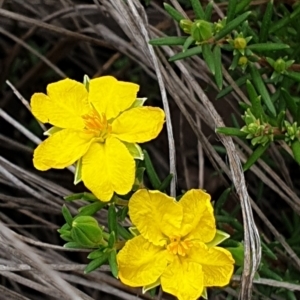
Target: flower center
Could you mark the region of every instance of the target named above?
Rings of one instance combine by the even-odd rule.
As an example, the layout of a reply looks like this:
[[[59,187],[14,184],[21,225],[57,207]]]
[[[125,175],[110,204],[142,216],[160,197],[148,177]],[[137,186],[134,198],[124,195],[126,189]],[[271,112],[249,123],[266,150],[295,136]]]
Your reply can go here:
[[[108,123],[106,116],[104,113],[100,114],[93,108],[90,113],[83,115],[82,118],[84,121],[86,131],[87,130],[93,133],[94,133],[95,137],[100,138],[103,142],[111,132],[112,129],[111,124]]]
[[[169,238],[170,242],[167,246],[167,250],[173,254],[175,255],[180,254],[178,255],[185,256],[187,253],[188,249],[192,247],[193,243],[191,241],[187,240],[181,240],[181,237],[177,236],[173,236]]]

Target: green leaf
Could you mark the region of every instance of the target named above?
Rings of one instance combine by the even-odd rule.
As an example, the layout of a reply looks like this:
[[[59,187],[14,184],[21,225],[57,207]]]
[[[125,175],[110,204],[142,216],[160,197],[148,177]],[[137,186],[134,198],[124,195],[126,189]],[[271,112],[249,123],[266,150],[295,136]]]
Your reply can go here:
[[[50,136],[62,130],[63,129],[55,126],[54,126],[52,127],[43,133],[44,136]]]
[[[203,44],[202,46],[203,58],[212,74],[215,75],[215,65],[213,52],[211,50],[211,46],[208,44]]]
[[[138,107],[142,107],[147,99],[148,98],[144,97],[142,98],[136,98],[136,99],[131,106],[130,109]]]
[[[160,278],[158,278],[154,283],[147,285],[143,286],[142,292],[143,292],[144,295],[146,292],[154,289],[155,291],[155,288],[161,284]]]
[[[201,20],[205,19],[205,16],[203,8],[200,1],[198,0],[190,0],[190,2],[195,13],[195,19],[203,19]]]
[[[170,5],[166,3],[163,4],[166,11],[172,18],[178,22],[180,22],[180,20],[184,19],[184,16],[180,13],[174,8]]]
[[[233,89],[232,85],[228,85],[228,86],[218,93],[217,97],[215,98],[218,99],[219,99],[225,96],[230,93]],[[235,84],[239,87],[246,83],[246,80],[249,79],[250,79],[250,75],[248,74],[246,75],[245,75],[235,80]]]
[[[148,176],[151,183],[151,184],[155,190],[158,190],[161,185],[161,182],[155,170],[148,153],[145,149],[144,152],[144,158],[146,170]]]
[[[79,200],[94,201],[99,201],[98,198],[97,198],[91,193],[83,192],[85,193],[77,193],[69,195],[64,197],[64,200],[70,202],[75,200]]]
[[[250,49],[251,51],[258,52],[275,51],[286,49],[290,48],[290,46],[286,44],[282,43],[260,43],[258,44],[252,44],[247,46],[247,49]]]
[[[84,270],[84,273],[87,274],[97,269],[102,266],[105,262],[107,262],[109,254],[106,252],[107,253],[102,253],[104,254],[100,257],[93,260],[88,264]]]
[[[133,237],[133,236],[129,231],[119,224],[118,225],[118,231],[120,236],[126,240],[132,239]]]
[[[62,208],[62,214],[67,224],[71,227],[72,227],[73,218],[69,210],[66,205],[63,205]]]
[[[258,96],[254,87],[252,84],[248,79],[246,83],[246,85],[248,94],[252,105],[251,107],[251,111],[256,118],[262,118],[263,115],[264,117],[264,112],[261,103],[261,96]]]
[[[249,65],[250,75],[251,73],[252,80],[256,89],[260,94],[262,97],[262,99],[269,110],[272,114],[274,116],[276,116],[276,111],[274,106],[271,100],[269,93],[266,88],[261,76],[259,72],[254,65]]]
[[[188,37],[184,36],[182,37],[174,36],[170,36],[168,37],[164,37],[153,39],[150,40],[149,43],[150,44],[154,46],[172,45],[183,45],[186,41]]]
[[[229,234],[220,230],[217,230],[215,236],[212,241],[211,241],[208,243],[205,244],[209,247],[213,247],[218,245],[224,241],[225,240],[229,238],[230,236]]]
[[[268,148],[270,144],[268,143],[265,145],[260,145],[255,149],[246,162],[243,166],[243,170],[244,172],[248,170],[263,154]]]
[[[265,264],[261,264],[260,268],[259,269],[259,274],[264,277],[267,278],[273,279],[279,281],[283,281],[282,277],[280,276],[276,273],[270,269],[268,268],[270,267],[263,265]]]
[[[287,71],[283,73],[283,75],[298,82],[300,82],[300,73],[291,71]]]
[[[73,181],[74,185],[75,185],[82,181],[82,158],[80,158],[76,163],[75,173],[74,178],[74,183]]]
[[[231,253],[235,261],[235,265],[238,266],[243,266],[244,262],[244,247],[240,242],[240,246],[238,247],[233,247],[235,248],[230,247],[228,248],[224,248],[226,249]]]
[[[269,0],[268,4],[264,13],[263,19],[260,27],[259,34],[259,42],[266,42],[267,40],[268,39],[270,26],[273,12],[273,0]]]
[[[144,159],[144,155],[142,150],[140,146],[138,144],[134,143],[121,142],[126,146],[126,147],[133,158],[136,159],[142,160]]]
[[[165,191],[170,184],[173,178],[173,174],[169,174],[163,181],[160,186],[158,190],[161,191]]]
[[[243,10],[248,7],[251,2],[251,0],[241,0],[236,7],[236,14],[238,14]]]
[[[87,91],[89,91],[89,88],[90,80],[89,76],[85,74],[83,78],[83,83]]]
[[[103,202],[97,201],[99,202],[95,202],[82,207],[78,209],[79,213],[78,216],[91,216],[93,215],[100,210],[105,206],[108,204]]]
[[[108,243],[108,248],[112,248],[111,249],[114,247],[116,240],[116,236],[114,231],[112,231],[109,236]]]
[[[294,99],[290,94],[285,88],[281,88],[281,93],[286,103],[286,105],[288,109],[292,115],[294,119],[294,121],[297,117],[297,113],[298,107]]]
[[[73,240],[71,236],[70,232],[62,234],[61,233],[60,238],[63,239],[65,241],[70,242],[74,241]]]
[[[235,12],[237,3],[237,0],[229,0],[228,3],[227,11],[227,15],[226,22],[228,23],[233,20],[234,16],[235,16]]]
[[[211,0],[210,0],[207,5],[205,9],[205,13],[204,11],[205,15],[204,18],[206,21],[210,21],[211,19],[213,8],[213,4],[215,3]]]
[[[297,140],[293,142],[291,146],[295,161],[299,164],[300,164],[300,141],[298,140]]]
[[[217,45],[214,47],[213,54],[215,65],[215,80],[217,85],[220,91],[222,89],[223,83],[222,65],[222,61],[221,50],[220,46]]]
[[[183,46],[183,52],[187,51],[190,46],[195,42],[194,38],[191,36],[189,36],[186,40]]]
[[[116,256],[116,251],[114,248],[113,250],[109,252],[108,260],[111,270],[112,273],[115,278],[118,278],[118,268]]]
[[[189,49],[183,52],[176,54],[168,59],[171,62],[178,60],[179,60],[190,57],[196,55],[201,54],[202,52],[202,48],[201,46],[197,46]]]
[[[116,209],[114,204],[112,204],[109,206],[108,213],[108,229],[110,233],[113,232],[115,233],[116,239],[118,236],[117,223],[117,216]]]
[[[217,128],[216,129],[216,133],[222,134],[230,136],[235,136],[239,137],[244,138],[247,136],[247,133],[240,131],[240,129],[231,127],[219,127]]]
[[[215,205],[214,210],[215,208],[216,214],[219,214],[221,209],[222,209],[224,205],[228,198],[228,197],[232,190],[231,188],[227,188],[227,190],[226,188],[216,202]]]
[[[63,245],[65,246],[62,247],[69,249],[83,249],[81,248],[85,249],[90,247],[88,247],[82,246],[82,245],[76,242],[69,242]]]
[[[275,253],[262,241],[261,240],[262,250],[262,251],[264,254],[265,255],[269,258],[275,260],[277,260],[277,257]]]
[[[90,254],[86,257],[91,260],[92,260],[102,257],[104,253],[103,254],[103,249],[98,249],[96,250],[95,250],[89,253]]]
[[[250,11],[248,12],[246,12],[236,18],[224,26],[224,28],[220,30],[220,32],[215,35],[215,39],[216,41],[221,39],[238,27],[241,23],[245,21],[251,13]]]

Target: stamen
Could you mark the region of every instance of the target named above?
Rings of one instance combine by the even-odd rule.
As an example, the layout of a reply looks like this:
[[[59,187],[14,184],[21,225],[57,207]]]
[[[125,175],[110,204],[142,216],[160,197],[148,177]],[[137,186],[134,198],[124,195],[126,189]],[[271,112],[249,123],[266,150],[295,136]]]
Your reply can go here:
[[[173,254],[176,255],[185,256],[187,253],[189,248],[191,248],[193,244],[191,241],[187,240],[181,240],[181,238],[177,236],[173,236],[169,238],[170,243],[167,246],[167,250]]]

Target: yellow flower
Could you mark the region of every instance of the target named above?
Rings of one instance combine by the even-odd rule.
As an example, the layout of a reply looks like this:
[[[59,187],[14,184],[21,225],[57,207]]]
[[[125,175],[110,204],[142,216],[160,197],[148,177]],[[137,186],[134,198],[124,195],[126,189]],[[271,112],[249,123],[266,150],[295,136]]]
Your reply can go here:
[[[157,137],[161,130],[164,122],[164,113],[160,108],[146,107],[135,107],[134,103],[139,89],[138,85],[132,83],[119,81],[110,75],[90,80],[88,92],[82,83],[70,79],[66,79],[47,85],[47,95],[42,93],[35,93],[31,99],[31,106],[33,115],[42,122],[52,124],[57,130],[35,149],[33,161],[35,167],[43,171],[52,168],[61,169],[71,165],[82,158],[81,178],[85,185],[102,201],[109,201],[114,192],[123,195],[130,191],[134,182],[135,174],[135,162],[127,147],[128,143],[133,144],[146,142]]]
[[[140,234],[127,242],[117,256],[119,271],[119,277],[124,284],[134,287],[155,285],[156,282],[160,282],[163,290],[182,300],[190,300],[199,298],[206,287],[217,286],[224,286],[228,284],[232,275],[234,261],[229,251],[211,244],[216,234],[215,221],[209,195],[201,190],[189,190],[178,203],[172,198],[158,191],[138,190],[129,201],[129,213],[131,220],[136,227]]]

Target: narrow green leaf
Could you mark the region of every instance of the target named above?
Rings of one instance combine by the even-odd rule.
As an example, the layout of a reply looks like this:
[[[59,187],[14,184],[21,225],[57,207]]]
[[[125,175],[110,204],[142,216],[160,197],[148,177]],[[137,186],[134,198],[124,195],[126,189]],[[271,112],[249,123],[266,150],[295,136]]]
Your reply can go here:
[[[259,33],[259,42],[266,42],[267,40],[268,39],[270,26],[273,12],[273,0],[269,0],[268,4],[264,13],[263,19],[261,25]]]
[[[119,224],[118,225],[118,231],[120,236],[126,240],[132,239],[133,237],[133,236],[129,231]]]
[[[87,91],[89,91],[89,88],[90,80],[89,76],[85,74],[83,78],[83,83]]]
[[[268,91],[267,90],[260,74],[256,67],[252,65],[249,65],[250,74],[252,78],[252,80],[256,89],[260,94],[262,97],[262,99],[269,110],[272,114],[274,116],[276,116],[276,111],[274,106],[272,102]]]
[[[237,0],[229,0],[228,3],[227,13],[227,17],[226,21],[227,23],[231,22],[234,18],[237,4]]]
[[[250,80],[247,80],[246,82],[246,86],[249,98],[251,102],[255,100],[258,96],[258,95],[255,89]]]
[[[286,44],[282,43],[260,43],[258,44],[252,44],[247,46],[247,49],[250,49],[251,51],[258,52],[275,51],[286,49],[290,48],[290,46]]]
[[[89,253],[90,254],[86,257],[91,260],[92,260],[102,257],[104,253],[103,254],[103,249],[97,249]]]
[[[71,227],[72,227],[73,218],[69,210],[66,205],[63,205],[62,208],[62,213],[65,220],[67,224]]]
[[[239,137],[244,138],[247,136],[247,133],[240,131],[241,130],[237,128],[227,127],[220,127],[216,128],[216,133],[222,134],[230,136],[235,136]]]
[[[229,85],[220,92],[218,94],[216,98],[217,100],[225,96],[230,93],[233,89],[232,85]],[[250,79],[250,75],[248,74],[246,75],[245,75],[235,80],[235,84],[240,87],[241,86],[246,83],[246,80],[249,79]]]
[[[82,181],[82,158],[80,158],[76,163],[75,171],[74,180],[74,185],[76,185],[80,182]]]
[[[212,74],[215,75],[215,64],[213,52],[211,50],[211,46],[208,44],[203,44],[202,46],[203,58]]]
[[[158,190],[161,184],[161,182],[155,170],[148,153],[146,150],[143,150],[144,154],[144,159],[146,170],[147,173],[152,186],[153,186],[154,189]]]
[[[84,273],[87,274],[97,269],[102,266],[106,261],[107,263],[108,257],[108,253],[102,253],[104,254],[100,257],[93,260],[88,264],[84,270]]]
[[[117,224],[117,216],[116,209],[114,204],[112,204],[109,206],[108,213],[108,229],[110,233],[113,232],[115,233],[116,237],[118,237]]]
[[[291,71],[287,71],[283,73],[283,75],[298,82],[300,82],[300,73]]]
[[[262,241],[261,240],[262,249],[263,253],[268,257],[271,259],[276,260],[277,260],[277,257],[273,251]]]
[[[283,281],[282,277],[280,276],[276,273],[263,264],[262,263],[259,269],[259,273],[264,277],[272,279],[279,281]]]
[[[198,0],[190,0],[190,2],[194,11],[195,15],[195,19],[205,19],[205,16],[203,8],[200,1]]]
[[[244,172],[248,170],[263,154],[268,148],[270,144],[268,143],[265,145],[260,145],[255,149],[246,162],[243,166],[243,170]]]
[[[293,153],[295,161],[299,164],[300,164],[300,141],[298,140],[297,140],[293,142],[291,146]]]
[[[230,237],[231,236],[227,233],[220,230],[217,230],[215,235],[212,241],[211,241],[205,244],[210,248],[211,247],[212,247],[216,246],[220,244],[224,241]]]
[[[188,37],[185,36],[181,37],[175,36],[171,36],[173,37],[163,37],[150,40],[149,43],[150,44],[154,46],[172,45],[183,45],[186,41]]]
[[[217,85],[220,91],[222,89],[223,83],[222,65],[222,61],[221,50],[220,46],[216,45],[214,48],[213,53],[215,68],[215,80]]]
[[[89,249],[89,247],[87,247],[83,246],[76,242],[69,242],[63,245],[65,246],[62,247],[69,249]]]
[[[178,22],[180,22],[180,20],[184,19],[184,16],[180,13],[174,8],[170,5],[166,3],[163,4],[166,11],[172,18]]]
[[[235,29],[243,22],[248,18],[251,13],[250,11],[248,12],[246,12],[236,18],[224,26],[224,27],[220,32],[215,35],[215,39],[216,41],[219,40],[224,37],[228,34],[232,32]]]
[[[196,55],[201,54],[202,52],[202,48],[201,46],[197,46],[189,49],[183,52],[181,52],[169,58],[169,60],[170,62],[186,58]]]
[[[237,14],[244,10],[244,9],[248,7],[251,2],[251,0],[241,0],[236,7],[236,9],[235,13]]]
[[[82,193],[78,193],[69,195],[70,196],[66,196],[65,195],[64,200],[70,202],[76,200],[77,200],[95,201],[95,200],[99,201],[93,194],[85,192]]]
[[[161,191],[165,191],[170,184],[173,178],[173,174],[169,174],[163,181],[160,186],[158,190]]]
[[[195,42],[194,38],[191,36],[189,36],[185,42],[183,46],[183,52],[187,51],[190,46]]]
[[[108,259],[111,270],[112,273],[115,278],[118,278],[118,268],[116,256],[116,251],[114,248],[113,250],[109,252],[109,254]]]
[[[251,111],[255,117],[260,118],[265,115],[261,104],[261,96],[258,96],[254,87],[250,81],[248,80],[247,79],[246,85],[249,97],[250,100],[252,105],[251,107]]]
[[[73,240],[71,236],[70,232],[63,234],[60,235],[60,238],[67,242],[73,242]]]
[[[285,27],[295,18],[300,14],[300,6],[299,4],[291,15],[287,15],[285,16],[275,23],[273,23],[270,29],[269,34],[273,33]]]
[[[107,205],[107,204],[103,202],[97,201],[82,207],[78,209],[79,213],[78,216],[91,216],[93,215],[100,210],[105,206]]]
[[[282,88],[281,89],[281,93],[286,103],[286,105],[288,109],[292,115],[295,120],[297,117],[298,106],[297,105],[294,99],[286,89]]]
[[[109,236],[108,243],[108,248],[113,248],[115,244],[116,240],[116,236],[114,231],[112,231]]]
[[[205,14],[204,18],[206,21],[210,21],[211,19],[213,8],[213,4],[214,2],[210,0],[205,9]]]
[[[215,208],[216,214],[219,214],[221,209],[222,209],[224,205],[228,198],[228,197],[232,190],[231,188],[227,188],[227,190],[226,188],[218,199],[215,204]]]

